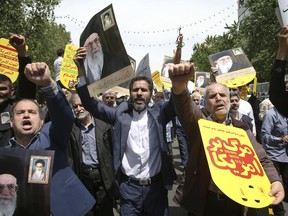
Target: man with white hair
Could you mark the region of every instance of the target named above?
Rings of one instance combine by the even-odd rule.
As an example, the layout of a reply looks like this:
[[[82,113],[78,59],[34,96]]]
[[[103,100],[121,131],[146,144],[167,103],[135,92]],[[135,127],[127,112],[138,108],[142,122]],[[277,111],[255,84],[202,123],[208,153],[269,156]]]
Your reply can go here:
[[[17,191],[18,189],[17,180],[13,175],[9,174],[0,174],[0,216],[12,216],[14,213],[17,206]]]
[[[229,72],[233,64],[233,62],[231,58],[232,57],[228,55],[224,55],[226,56],[223,56],[217,59],[216,64],[216,68],[218,69],[218,73],[222,74],[227,73]]]
[[[91,84],[98,80],[100,80],[102,76],[102,72],[104,61],[104,56],[102,48],[98,34],[94,32],[87,38],[84,44],[85,49],[86,47],[87,54],[84,63],[86,74],[85,74],[88,84]]]

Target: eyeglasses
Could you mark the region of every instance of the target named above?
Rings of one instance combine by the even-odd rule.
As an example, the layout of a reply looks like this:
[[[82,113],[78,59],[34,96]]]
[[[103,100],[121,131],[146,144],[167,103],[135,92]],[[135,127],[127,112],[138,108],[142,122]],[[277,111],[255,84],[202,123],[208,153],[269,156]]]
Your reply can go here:
[[[106,96],[105,98],[106,100],[111,99],[112,99],[112,100],[116,98],[113,96]]]
[[[16,192],[18,189],[18,185],[14,184],[0,184],[0,194],[4,189],[6,186],[7,188],[10,192]]]
[[[100,38],[96,38],[92,41],[88,42],[88,44],[84,47],[88,47],[93,45],[93,43],[98,44],[100,43]]]

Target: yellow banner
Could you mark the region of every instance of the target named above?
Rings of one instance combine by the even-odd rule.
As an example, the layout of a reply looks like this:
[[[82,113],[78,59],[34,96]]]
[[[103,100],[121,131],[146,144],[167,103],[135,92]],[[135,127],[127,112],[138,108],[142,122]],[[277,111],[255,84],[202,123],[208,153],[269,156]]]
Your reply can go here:
[[[15,48],[9,44],[9,40],[4,38],[0,38],[0,74],[3,74],[10,78],[13,84],[16,81],[19,73],[18,70],[19,66],[18,59],[18,54]]]
[[[153,72],[152,75],[152,79],[156,86],[157,90],[158,91],[162,91],[162,88],[164,84],[163,83],[160,78],[160,72],[157,70]]]
[[[206,156],[212,178],[215,183],[220,190],[234,201],[242,205],[254,208],[262,208],[271,204],[274,198],[268,195],[271,185],[254,150],[254,149],[245,131],[239,128],[232,127],[206,120],[200,119],[198,122],[200,129]]]
[[[75,88],[73,87],[71,87],[71,83],[75,83],[77,82],[78,70],[76,65],[73,60],[74,54],[75,56],[77,49],[78,51],[78,47],[70,44],[67,44],[65,48],[63,59],[60,72],[60,81],[64,87],[71,90],[75,90]]]

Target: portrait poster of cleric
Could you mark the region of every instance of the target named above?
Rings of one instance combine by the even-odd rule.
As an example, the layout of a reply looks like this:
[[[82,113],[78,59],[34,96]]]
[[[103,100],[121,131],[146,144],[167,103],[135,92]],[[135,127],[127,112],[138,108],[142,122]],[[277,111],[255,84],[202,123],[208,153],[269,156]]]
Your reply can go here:
[[[120,33],[117,24],[112,5],[111,4],[92,17],[82,33],[80,37],[80,46],[86,48],[87,54],[84,63],[85,69],[86,71],[85,78],[88,85],[88,89],[91,96],[95,96],[97,94],[105,92],[107,89],[125,82],[131,79],[135,74],[122,41]]]
[[[50,180],[52,172],[51,168],[53,164],[54,155],[54,151],[21,149],[2,148],[0,152],[0,215],[23,216],[23,215],[36,216],[50,216]],[[45,171],[45,182],[40,183],[41,180],[31,182],[31,177],[30,168],[34,166],[30,161],[36,162],[37,159],[41,159],[46,162],[43,168]]]
[[[211,65],[211,69],[217,83],[221,83],[225,84],[229,87],[233,87],[242,86],[253,80],[256,76],[256,72],[242,48],[236,48],[224,51],[210,55],[208,58]]]
[[[208,72],[200,72],[196,71],[195,74],[195,87],[198,88],[205,88],[208,84],[209,86],[210,80],[210,73]]]

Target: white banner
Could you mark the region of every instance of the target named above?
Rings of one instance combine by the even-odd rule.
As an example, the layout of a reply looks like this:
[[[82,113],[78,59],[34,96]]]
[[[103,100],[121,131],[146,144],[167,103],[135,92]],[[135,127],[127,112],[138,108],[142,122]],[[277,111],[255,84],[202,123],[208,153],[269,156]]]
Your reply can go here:
[[[278,0],[279,8],[280,17],[282,22],[279,23],[283,26],[284,25],[288,25],[288,4],[287,0]]]

